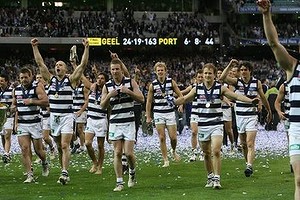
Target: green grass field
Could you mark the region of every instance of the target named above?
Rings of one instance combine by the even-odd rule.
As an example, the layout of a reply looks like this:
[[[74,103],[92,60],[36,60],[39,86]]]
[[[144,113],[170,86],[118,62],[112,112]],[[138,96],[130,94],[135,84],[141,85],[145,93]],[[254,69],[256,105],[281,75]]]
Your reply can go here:
[[[83,199],[89,200],[93,199],[128,199],[132,200],[137,199],[161,199],[165,200],[188,199],[231,200],[240,199],[244,200],[265,199],[275,200],[276,199],[293,199],[294,187],[294,180],[289,167],[289,158],[280,156],[276,157],[261,157],[256,159],[254,167],[255,172],[253,176],[249,178],[244,177],[244,160],[236,158],[232,159],[223,159],[222,164],[222,168],[221,181],[222,189],[216,190],[209,188],[204,188],[206,181],[206,171],[205,173],[203,162],[199,161],[192,163],[187,162],[188,157],[183,155],[181,162],[177,163],[172,162],[169,168],[160,168],[160,152],[153,153],[145,152],[137,154],[138,163],[137,174],[137,185],[133,188],[128,188],[126,183],[123,192],[112,192],[115,185],[115,177],[112,164],[112,152],[106,153],[105,164],[102,175],[90,174],[88,171],[90,167],[90,162],[86,154],[72,155],[72,162],[69,171],[71,182],[64,186],[57,183],[56,182],[60,174],[60,169],[56,160],[52,161],[50,175],[47,177],[41,177],[41,166],[38,164],[34,164],[34,174],[38,177],[36,182],[31,184],[24,184],[23,168],[20,159],[20,155],[14,156],[13,160],[9,165],[0,164],[0,200],[25,199],[23,200],[40,199],[55,200],[62,199],[66,200]],[[124,180],[127,184],[128,175],[124,175]]]

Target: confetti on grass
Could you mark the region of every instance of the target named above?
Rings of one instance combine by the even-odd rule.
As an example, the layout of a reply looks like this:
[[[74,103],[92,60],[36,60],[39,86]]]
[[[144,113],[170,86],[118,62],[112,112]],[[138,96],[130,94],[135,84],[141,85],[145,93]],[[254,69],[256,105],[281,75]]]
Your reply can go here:
[[[287,137],[284,129],[284,125],[280,123],[277,131],[266,131],[263,127],[259,125],[256,140],[256,157],[279,156],[288,156]],[[162,160],[160,151],[159,146],[159,138],[155,129],[153,135],[146,135],[142,133],[140,128],[138,135],[138,139],[135,146],[135,150],[137,155],[138,162],[143,162],[150,165],[154,161],[158,166],[162,165]],[[184,162],[189,162],[188,159],[191,153],[191,131],[186,126],[181,135],[178,135],[178,141],[177,148],[178,154],[182,157]],[[81,155],[87,158],[84,163],[78,163],[78,161],[71,161],[71,165],[75,166],[79,170],[88,170],[92,164],[87,154]],[[12,137],[12,145],[11,150],[12,154],[20,154],[20,148],[17,139],[14,134]],[[233,158],[243,158],[243,154],[239,152],[233,155],[225,153],[222,154],[223,159]],[[105,142],[105,150],[106,154],[111,155],[113,151],[112,145]],[[104,161],[104,165],[112,166],[113,162],[113,156],[106,156],[106,159]],[[169,150],[169,159],[172,160],[172,157],[170,151],[171,149],[169,137],[167,135],[167,146]],[[96,151],[97,149],[97,144],[95,139],[93,145]],[[269,168],[268,163],[264,163],[262,167]],[[58,165],[51,163],[51,167],[59,167]],[[3,148],[0,144],[0,153],[3,153]]]

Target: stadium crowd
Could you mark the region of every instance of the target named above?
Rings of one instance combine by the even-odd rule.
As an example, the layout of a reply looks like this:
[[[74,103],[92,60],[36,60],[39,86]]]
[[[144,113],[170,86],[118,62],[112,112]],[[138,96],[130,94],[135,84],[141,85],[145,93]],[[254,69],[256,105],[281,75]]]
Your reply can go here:
[[[155,13],[151,12],[146,12],[140,17],[134,17],[134,12],[130,9],[124,9],[121,11],[83,11],[65,10],[57,8],[50,8],[40,9],[30,8],[26,9],[8,8],[0,8],[0,33],[2,37],[14,36],[45,37],[114,37],[118,36],[135,37],[151,36],[156,37],[160,36],[165,37],[172,37],[219,36],[218,29],[211,24],[206,22],[200,14],[196,13],[182,13],[174,12],[168,15],[164,18],[157,18]]]
[[[250,23],[246,25],[242,23],[235,23],[237,24],[232,24],[235,31],[235,32],[239,34],[239,36],[243,38],[260,39],[265,37],[263,29],[260,24],[256,23]],[[300,37],[300,25],[298,21],[292,20],[286,20],[289,22],[287,23],[283,21],[276,24],[276,26],[278,29],[278,36],[281,38],[295,38]],[[285,17],[283,17],[284,20],[288,19]]]

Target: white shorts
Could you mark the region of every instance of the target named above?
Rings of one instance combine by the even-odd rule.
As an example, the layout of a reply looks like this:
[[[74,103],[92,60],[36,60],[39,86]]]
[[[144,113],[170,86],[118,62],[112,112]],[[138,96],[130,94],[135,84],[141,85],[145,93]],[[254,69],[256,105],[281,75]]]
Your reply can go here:
[[[252,131],[257,131],[258,125],[258,116],[256,115],[252,116],[243,117],[237,116],[236,118],[237,130],[239,134],[241,134]]]
[[[5,129],[6,130],[12,130],[13,128],[13,126],[14,118],[7,118],[5,124],[3,126],[2,130],[0,130],[0,135],[5,135],[6,133]]]
[[[87,112],[85,111],[78,117],[75,116],[77,115],[73,115],[76,117],[76,123],[86,123],[87,121]]]
[[[231,108],[225,108],[227,109],[222,109],[223,113],[223,120],[226,121],[232,121],[232,112]]]
[[[42,129],[45,130],[51,130],[50,125],[50,117],[43,117],[42,122]]]
[[[291,156],[296,155],[300,155],[300,136],[299,132],[300,128],[298,123],[290,123],[290,127],[288,131],[289,132],[288,137],[289,135],[289,155]]]
[[[93,134],[97,137],[106,137],[106,134],[108,130],[108,122],[107,118],[100,119],[96,119],[88,118],[87,120],[87,124],[85,129],[85,133],[89,133]]]
[[[116,124],[114,123],[109,125],[109,140],[116,141],[114,140],[119,140],[123,139],[129,141],[136,141],[136,135],[135,126],[135,122],[127,122],[129,123]]]
[[[190,121],[190,123],[198,123],[199,121],[199,116],[194,114],[191,114]]]
[[[224,129],[223,131],[223,125],[217,125],[210,127],[206,127],[198,126],[198,140],[202,142],[205,141],[210,141],[212,136],[223,136]]]
[[[156,113],[155,111],[154,116],[154,121],[155,125],[163,124],[168,125],[176,125],[176,121],[175,112],[165,113]]]
[[[62,134],[73,134],[73,129],[74,115],[73,113],[67,114],[63,116],[61,116],[55,115],[51,113],[50,115],[50,119],[51,135],[54,136],[58,136]]]
[[[30,124],[18,124],[17,131],[16,130],[17,136],[22,136],[29,135],[31,138],[36,139],[41,139],[43,137],[42,132],[42,124],[40,123],[34,123]]]

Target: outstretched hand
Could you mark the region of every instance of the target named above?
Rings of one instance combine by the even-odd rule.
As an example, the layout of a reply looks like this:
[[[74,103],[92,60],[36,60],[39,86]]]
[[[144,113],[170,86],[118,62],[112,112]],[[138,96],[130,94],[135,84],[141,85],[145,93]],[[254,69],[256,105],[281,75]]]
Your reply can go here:
[[[88,47],[89,46],[89,42],[87,38],[83,38],[82,43],[85,47]]]
[[[112,59],[119,59],[117,53],[114,53],[109,50],[110,55]]]
[[[31,38],[31,45],[33,46],[37,46],[38,44],[38,39],[37,38],[33,38],[32,40]]]
[[[239,64],[239,61],[235,59],[231,59],[229,64],[230,66],[234,66]]]
[[[268,12],[270,7],[271,7],[271,5],[270,0],[257,0],[256,3],[259,7],[260,12],[264,13],[263,14]]]

